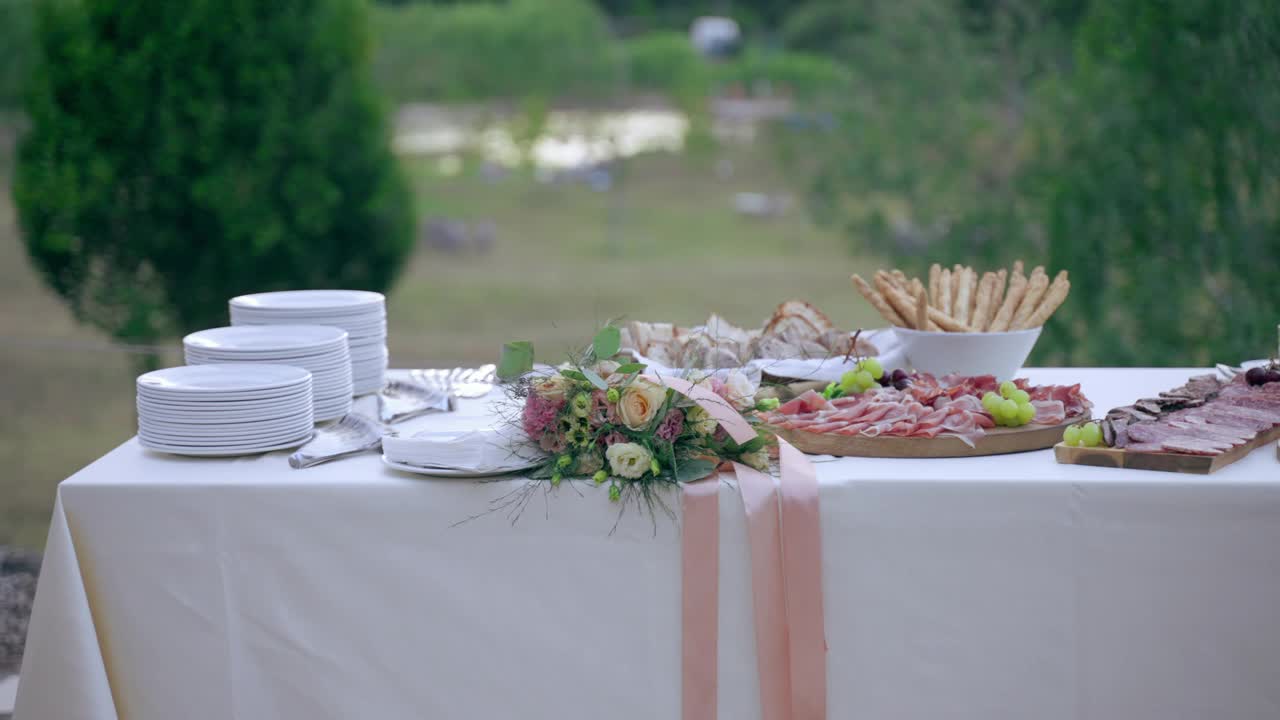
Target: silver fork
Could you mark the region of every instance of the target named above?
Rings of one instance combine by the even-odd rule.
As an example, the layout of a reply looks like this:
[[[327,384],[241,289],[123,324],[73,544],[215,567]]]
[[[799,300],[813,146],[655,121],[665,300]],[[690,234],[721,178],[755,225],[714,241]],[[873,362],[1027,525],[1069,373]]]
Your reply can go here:
[[[336,423],[318,428],[313,439],[289,457],[289,465],[296,469],[301,469],[338,459],[380,449],[383,432],[383,427],[371,419],[358,413],[349,413]]]
[[[478,398],[487,395],[497,383],[496,366],[491,363],[474,368],[432,369],[427,370],[419,369],[410,371],[410,379],[427,387],[438,388],[460,398]]]

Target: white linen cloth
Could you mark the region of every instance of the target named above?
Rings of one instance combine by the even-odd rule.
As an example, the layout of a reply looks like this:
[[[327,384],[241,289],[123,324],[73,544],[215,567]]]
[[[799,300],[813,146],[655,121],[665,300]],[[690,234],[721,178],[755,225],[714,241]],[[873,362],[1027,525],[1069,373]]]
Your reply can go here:
[[[422,467],[441,468],[474,472],[503,472],[525,468],[547,456],[525,438],[522,442],[513,436],[517,433],[524,435],[523,431],[508,427],[467,430],[424,430],[397,436],[387,435],[382,438],[383,453],[389,461]]]
[[[374,454],[302,470],[290,470],[283,454],[228,460],[186,459],[147,453],[131,440],[61,485],[30,628],[15,720],[417,719],[678,720],[680,705],[680,545],[675,523],[661,514],[655,523],[632,507],[621,518],[601,487],[566,483],[545,498],[539,488],[515,525],[501,511],[457,526],[521,484],[517,479],[491,483],[429,479],[389,471]],[[1049,451],[999,457],[935,460],[843,459],[819,464],[831,720],[1204,720],[1273,720],[1280,716],[1280,467],[1270,446],[1210,477],[1058,465]],[[759,719],[745,529],[740,497],[726,485],[721,492],[720,718]],[[1080,382],[1100,411],[1179,384],[1192,370],[1027,370],[1034,382]],[[425,417],[419,427],[475,426],[474,400],[455,418]]]

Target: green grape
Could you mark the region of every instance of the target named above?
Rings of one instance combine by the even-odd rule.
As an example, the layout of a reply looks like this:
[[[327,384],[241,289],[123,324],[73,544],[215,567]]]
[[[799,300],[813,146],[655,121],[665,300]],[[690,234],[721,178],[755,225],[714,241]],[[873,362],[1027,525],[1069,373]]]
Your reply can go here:
[[[1001,414],[1008,424],[1014,422],[1018,416],[1018,407],[1016,402],[1009,399],[1005,399],[1000,402]]]
[[[1036,411],[1034,407],[1029,403],[1019,403],[1017,413],[1018,425],[1024,425],[1030,422],[1035,417]]]
[[[864,389],[868,389],[872,386],[877,384],[875,379],[869,371],[865,370],[862,370],[855,373],[855,382]]]
[[[840,388],[846,392],[854,392],[855,387],[858,383],[857,378],[857,371],[850,370],[842,374],[839,384]]]
[[[1000,395],[1004,398],[1010,398],[1013,392],[1018,389],[1012,381],[1003,381],[999,387]]]
[[[1078,446],[1081,438],[1081,428],[1075,424],[1064,429],[1063,442],[1069,446]]]
[[[1025,390],[1017,389],[1011,393],[1010,392],[1009,398],[1022,405],[1030,402],[1030,396]]]
[[[859,369],[869,372],[871,376],[874,380],[878,380],[882,378],[884,374],[884,370],[880,362],[875,358],[867,358],[860,361],[858,364]]]
[[[1080,439],[1082,444],[1086,447],[1096,447],[1100,445],[1102,441],[1102,435],[1100,427],[1095,423],[1090,422],[1084,425],[1081,431]]]
[[[1001,398],[996,392],[986,392],[982,398],[983,407],[994,417],[996,405],[1001,402]]]

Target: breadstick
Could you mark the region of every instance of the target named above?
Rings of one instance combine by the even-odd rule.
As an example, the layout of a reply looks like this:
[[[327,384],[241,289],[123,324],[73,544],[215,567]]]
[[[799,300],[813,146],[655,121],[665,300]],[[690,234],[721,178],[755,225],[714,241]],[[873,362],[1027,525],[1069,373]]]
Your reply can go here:
[[[973,271],[968,268],[962,268],[955,299],[952,316],[960,323],[966,324],[970,323],[971,301],[971,287],[970,278]]]
[[[858,292],[892,325],[902,327],[909,327],[902,318],[888,303],[882,295],[857,274],[853,274],[850,278]]]
[[[968,311],[969,319],[967,322],[972,326],[972,321],[978,297],[979,281],[979,275],[972,267],[966,268],[966,273],[969,286],[969,292],[970,298]]]
[[[1024,270],[1024,266],[1023,261],[1020,259],[1014,262],[1012,270],[1013,274],[1023,274]]]
[[[929,270],[929,297],[930,305],[934,307],[939,307],[938,303],[939,297],[939,286],[941,271],[941,266],[937,263],[933,263]]]
[[[951,312],[951,297],[952,275],[950,269],[942,269],[940,273],[939,284],[939,294],[938,303],[933,306],[948,316]]]
[[[996,285],[998,281],[997,273],[985,272],[979,285],[974,312],[969,323],[979,332],[985,331],[990,322],[993,312],[995,301]]]
[[[929,319],[929,304],[927,296],[924,290],[920,288],[916,295],[916,319],[917,329],[926,330],[939,330],[938,326]]]
[[[897,286],[888,272],[878,271],[874,278],[875,287],[882,293],[892,308],[904,319],[905,327],[916,329],[914,318],[914,304],[906,290]]]
[[[899,269],[895,268],[889,273],[895,285],[896,286],[902,289],[906,289],[909,285],[904,272]]]
[[[1010,323],[1010,329],[1020,329],[1038,306],[1048,288],[1050,281],[1042,266],[1037,266],[1033,271],[1028,281],[1026,292],[1019,304]]]
[[[957,264],[952,267],[951,306],[950,314],[954,317],[958,314],[958,307],[957,303],[960,287],[964,284],[965,272],[965,266]]]
[[[907,288],[909,295],[914,298],[919,291],[924,287],[921,281],[917,278],[911,278]]]
[[[972,328],[966,324],[960,323],[950,316],[943,313],[935,308],[929,307],[928,312],[929,320],[936,324],[942,330],[954,332],[973,332]],[[913,301],[903,291],[890,285],[886,287],[877,284],[894,307],[909,307]]]
[[[1062,270],[1056,277],[1046,292],[1042,301],[1026,322],[1021,325],[1019,329],[1029,329],[1043,326],[1056,309],[1063,303],[1069,293],[1070,285],[1067,270]]]
[[[1001,332],[1009,330],[1013,315],[1026,290],[1027,281],[1016,264],[1014,270],[1010,278],[1007,293],[993,320],[987,328],[988,332]]]

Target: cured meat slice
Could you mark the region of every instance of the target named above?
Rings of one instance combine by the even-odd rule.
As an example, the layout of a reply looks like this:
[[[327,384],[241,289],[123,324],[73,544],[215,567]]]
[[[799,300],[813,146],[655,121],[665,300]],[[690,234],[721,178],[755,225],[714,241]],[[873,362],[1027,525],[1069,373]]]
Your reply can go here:
[[[1186,431],[1190,435],[1228,442],[1234,446],[1243,444],[1256,437],[1256,433],[1249,429],[1226,425],[1217,425],[1188,421],[1176,420],[1166,422],[1169,426]]]
[[[1220,454],[1231,446],[1224,447],[1222,443],[1216,441],[1182,435],[1169,438],[1162,443],[1162,447],[1168,451],[1190,454],[1205,455],[1215,455]]]
[[[1066,417],[1066,410],[1063,401],[1059,400],[1033,400],[1031,403],[1036,412],[1031,422],[1036,424],[1047,425],[1056,425],[1065,421]]]
[[[813,390],[809,390],[779,407],[776,411],[787,416],[803,412],[811,412],[831,409],[835,407],[825,398]]]

